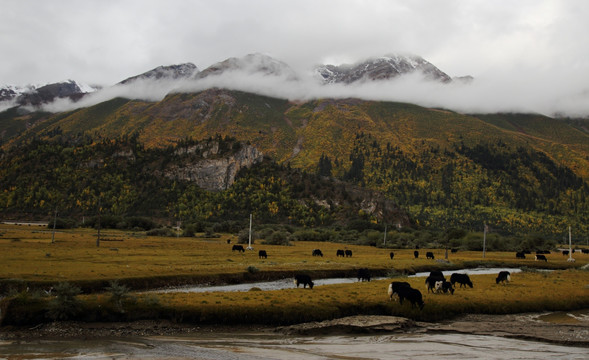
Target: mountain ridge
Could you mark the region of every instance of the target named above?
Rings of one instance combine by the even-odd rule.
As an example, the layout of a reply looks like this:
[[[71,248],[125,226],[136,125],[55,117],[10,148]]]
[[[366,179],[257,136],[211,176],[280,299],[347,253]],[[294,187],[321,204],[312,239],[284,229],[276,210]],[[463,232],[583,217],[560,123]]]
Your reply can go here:
[[[469,115],[401,103],[371,101],[356,99],[321,99],[304,102],[296,102],[243,92],[223,89],[210,89],[194,93],[172,93],[159,102],[117,99],[94,106],[59,115],[50,116],[42,128],[31,127],[28,134],[43,137],[58,131],[64,136],[76,134],[94,134],[107,137],[136,133],[141,141],[149,147],[166,146],[188,137],[201,138],[221,134],[251,142],[280,162],[288,161],[306,169],[320,159],[320,149],[327,145],[341,160],[349,155],[349,142],[358,131],[373,134],[382,141],[402,144],[406,151],[412,152],[421,141],[443,147],[460,140],[474,143],[480,139],[506,139],[526,147],[530,146],[552,154],[554,158],[574,166],[584,178],[589,178],[589,166],[586,162],[589,155],[589,134],[562,121],[538,115]]]
[[[388,56],[370,58],[354,64],[332,65],[323,65],[316,68],[315,71],[323,81],[327,84],[341,83],[348,84],[365,81],[376,81],[389,80],[404,75],[419,73],[427,80],[432,81],[439,81],[443,83],[448,83],[452,82],[452,78],[429,62],[418,56],[386,55]]]
[[[10,104],[15,106],[30,107],[38,107],[44,104],[48,104],[58,99],[70,99],[74,101],[78,100],[85,95],[100,90],[100,88],[80,83],[74,80],[68,80],[61,82],[53,83],[42,85],[27,85],[23,86],[5,85],[0,87],[0,103]]]
[[[288,201],[290,216],[301,216],[304,224],[320,224],[327,208],[340,203],[329,203],[330,194],[307,178],[304,186],[273,177],[272,166],[314,174],[376,192],[372,197],[386,197],[406,210],[417,226],[462,226],[474,228],[484,221],[507,231],[523,232],[540,229],[544,233],[557,231],[561,224],[570,222],[587,231],[589,208],[589,133],[583,120],[561,120],[537,114],[498,113],[492,114],[469,114],[401,102],[368,100],[352,97],[326,97],[292,101],[281,97],[211,85],[217,77],[230,81],[235,73],[252,75],[256,79],[284,80],[290,73],[287,65],[260,54],[215,64],[201,72],[194,65],[183,71],[179,68],[155,68],[118,87],[136,87],[166,84],[166,95],[157,100],[144,100],[120,95],[93,105],[54,114],[15,108],[0,113],[0,148],[1,174],[0,205],[15,211],[45,211],[44,203],[50,200],[53,186],[65,180],[47,169],[37,156],[50,157],[61,174],[77,173],[81,181],[101,186],[84,172],[89,164],[103,166],[107,172],[112,212],[139,211],[134,195],[151,204],[148,191],[160,191],[156,206],[173,207],[174,201],[182,201],[193,218],[231,212],[215,206],[215,198],[204,189],[222,191],[223,203],[230,208],[239,202],[239,211],[246,212],[248,203],[241,195],[261,189],[267,198],[261,204],[265,213],[279,212],[281,201]],[[225,169],[241,162],[229,159],[214,160],[221,170],[206,170],[191,157],[179,160],[178,146],[208,139],[232,139],[258,158],[263,154],[267,174],[261,180],[252,169],[244,183]],[[375,71],[342,73],[338,83],[321,85],[339,87],[347,81],[395,81],[390,59],[381,58],[382,62],[365,63],[363,68]],[[207,85],[204,89],[174,89],[174,82],[183,83],[196,76]],[[204,176],[230,181],[219,187],[193,183]],[[89,185],[69,200],[76,202],[82,197],[94,205],[96,198],[88,199]],[[135,169],[137,159],[149,152],[145,168]],[[115,155],[99,158],[92,154],[106,147]],[[19,161],[30,162],[27,166],[35,175],[20,173]],[[280,194],[280,186],[292,186],[293,193],[286,197]],[[414,76],[420,62],[415,59],[407,76]],[[292,194],[303,197],[307,202],[300,208]],[[363,219],[376,222],[364,210],[360,208]],[[194,193],[207,199],[206,205],[200,205]],[[153,181],[150,189],[143,187],[141,181]],[[263,191],[268,185],[274,189],[271,196]],[[343,190],[337,197],[343,199],[351,194]],[[244,172],[255,163],[244,161]],[[141,172],[141,179],[134,177],[133,169]],[[165,200],[170,193],[179,198]],[[81,206],[69,204],[80,212]],[[76,157],[82,151],[86,157]]]
[[[229,138],[250,148],[253,154],[263,154],[265,161],[286,169],[295,169],[329,178],[375,192],[372,198],[385,197],[397,204],[420,226],[441,228],[447,226],[474,228],[486,220],[494,227],[513,232],[540,231],[544,233],[557,231],[559,224],[570,222],[585,232],[589,210],[589,135],[574,124],[537,115],[508,114],[470,115],[404,103],[371,101],[356,99],[321,99],[297,102],[233,90],[215,88],[193,93],[171,93],[158,102],[117,98],[90,107],[59,114],[48,114],[21,134],[6,141],[0,149],[1,174],[0,204],[16,211],[31,206],[41,212],[54,181],[67,181],[50,171],[38,170],[34,181],[20,170],[20,161],[30,162],[29,169],[41,166],[37,156],[52,157],[61,174],[75,172],[84,180],[86,164],[94,164],[97,177],[102,166],[106,172],[127,171],[128,183],[120,184],[118,174],[110,174],[108,189],[114,212],[138,208],[132,199],[142,191],[142,181],[163,182],[167,185],[153,185],[161,202],[177,183],[185,191],[186,211],[194,216],[229,213],[228,209],[219,208],[202,187],[192,182],[208,171],[190,157],[182,160],[177,149],[187,143]],[[237,201],[241,212],[247,211],[248,201],[242,198],[270,186],[277,192],[263,203],[265,213],[280,209],[280,188],[286,186],[299,196],[318,201],[306,205],[301,221],[311,213],[316,225],[330,206],[341,206],[339,202],[329,203],[330,193],[319,196],[314,193],[327,191],[310,183],[303,188],[284,178],[278,180],[270,169],[264,179],[256,178],[256,170],[250,171],[246,185],[224,169],[237,161],[219,159],[211,169],[219,180],[230,179],[233,183],[220,181],[225,204],[232,208]],[[147,152],[151,155],[147,167],[135,170],[137,159]],[[111,158],[94,157],[103,147],[111,147]],[[204,210],[199,203],[192,194],[208,198]],[[296,211],[297,201],[289,198],[290,211]],[[142,180],[134,180],[133,171],[141,171]],[[37,189],[36,182],[46,182],[45,190]],[[72,200],[86,196],[82,189]],[[142,193],[140,198],[149,203],[149,195]],[[80,152],[88,155],[80,160],[75,155]],[[337,198],[344,199],[351,194],[340,193]],[[31,115],[20,114],[20,122]]]
[[[78,102],[83,98],[89,101],[86,95],[96,92],[98,100],[105,101],[105,97],[125,96],[130,98],[145,99],[146,91],[137,91],[138,80],[142,82],[139,86],[146,88],[163,88],[159,92],[189,91],[193,88],[212,87],[231,87],[231,77],[238,75],[241,82],[251,81],[253,90],[261,79],[275,78],[279,81],[284,81],[283,87],[291,86],[300,87],[307,83],[316,83],[325,85],[348,84],[363,81],[392,81],[404,75],[421,74],[426,81],[449,83],[453,81],[449,76],[429,62],[418,56],[392,55],[371,58],[353,65],[320,65],[311,71],[316,75],[298,74],[291,66],[266,54],[254,53],[239,57],[232,57],[217,63],[213,64],[201,71],[192,63],[159,66],[140,74],[129,77],[110,87],[98,88],[80,84],[73,80],[41,86],[28,85],[24,86],[0,86],[0,110],[15,106],[38,109],[42,107],[47,111],[56,112],[56,107],[49,106],[56,100],[65,99],[71,100],[68,109],[88,106],[88,102]],[[121,88],[129,87],[128,91],[121,93]],[[470,81],[459,81],[466,84]],[[216,81],[221,81],[217,86]]]
[[[141,74],[130,77],[117,83],[121,85],[129,84],[139,80],[176,80],[189,79],[195,76],[199,71],[198,67],[192,63],[185,63],[181,64],[164,66],[159,66]]]

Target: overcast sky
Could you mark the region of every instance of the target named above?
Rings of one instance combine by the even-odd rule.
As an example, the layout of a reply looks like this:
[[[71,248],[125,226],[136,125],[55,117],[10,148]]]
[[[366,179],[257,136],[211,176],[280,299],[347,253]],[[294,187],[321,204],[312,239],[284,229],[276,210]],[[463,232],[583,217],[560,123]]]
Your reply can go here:
[[[0,0],[0,84],[48,83],[71,79],[92,84],[110,85],[158,66],[192,62],[201,70],[228,57],[239,57],[258,51],[286,62],[298,71],[305,71],[320,63],[351,63],[368,57],[396,53],[408,53],[420,55],[451,76],[472,75],[488,89],[476,96],[490,96],[490,92],[503,91],[495,85],[508,82],[506,99],[518,94],[525,101],[538,97],[541,102],[559,102],[561,107],[589,113],[589,1],[583,0],[344,0],[96,0]]]

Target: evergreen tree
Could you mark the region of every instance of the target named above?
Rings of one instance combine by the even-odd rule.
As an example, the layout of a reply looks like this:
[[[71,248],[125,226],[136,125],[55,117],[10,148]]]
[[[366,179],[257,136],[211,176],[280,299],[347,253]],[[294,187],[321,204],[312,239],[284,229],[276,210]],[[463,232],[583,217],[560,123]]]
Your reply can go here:
[[[330,158],[324,154],[322,154],[319,160],[318,167],[318,175],[321,176],[331,177],[332,175],[332,164]]]

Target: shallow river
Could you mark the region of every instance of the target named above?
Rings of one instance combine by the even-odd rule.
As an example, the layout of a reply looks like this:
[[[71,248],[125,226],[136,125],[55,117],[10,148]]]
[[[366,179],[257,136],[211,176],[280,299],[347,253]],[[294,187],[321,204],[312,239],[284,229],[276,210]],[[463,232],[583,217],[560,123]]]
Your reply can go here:
[[[294,287],[292,278],[288,278],[274,281],[239,284],[232,285],[206,286],[206,285],[169,288],[161,290],[156,290],[156,292],[203,292],[224,291],[228,292],[233,291],[249,291],[251,288],[256,287],[262,290],[280,290]],[[520,272],[520,269],[494,268],[477,268],[473,269],[467,269],[448,271],[444,271],[443,274],[448,277],[453,273],[458,272],[468,274],[496,274],[500,271],[504,270],[512,272]],[[330,285],[334,284],[358,282],[357,278],[329,278],[327,279],[313,279],[314,286]],[[424,277],[429,275],[429,271],[409,276],[411,277]],[[386,278],[373,278],[376,280]]]
[[[273,333],[250,333],[246,334],[205,334],[200,336],[129,338],[90,340],[34,341],[12,344],[0,342],[0,359],[59,359],[63,358],[80,359],[206,359],[210,360],[231,359],[255,360],[268,359],[310,360],[321,359],[511,359],[589,359],[589,352],[587,348],[552,344],[482,335],[448,334],[413,334],[409,333],[380,335],[352,336],[289,336]]]

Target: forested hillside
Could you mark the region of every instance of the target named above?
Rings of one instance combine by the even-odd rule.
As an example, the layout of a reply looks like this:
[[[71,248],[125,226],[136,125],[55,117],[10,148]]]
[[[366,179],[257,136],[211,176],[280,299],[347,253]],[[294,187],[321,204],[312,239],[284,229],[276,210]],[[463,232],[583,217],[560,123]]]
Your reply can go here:
[[[98,143],[85,142],[76,144],[54,141],[34,140],[2,154],[0,165],[0,206],[4,217],[31,218],[47,218],[57,210],[60,216],[78,218],[95,216],[100,212],[106,215],[151,217],[165,224],[180,221],[187,223],[203,222],[244,221],[253,213],[258,222],[282,223],[300,226],[324,226],[345,223],[355,219],[366,221],[386,221],[409,225],[409,217],[390,201],[370,191],[277,164],[268,159],[249,169],[242,170],[230,188],[223,191],[206,191],[190,181],[173,179],[163,173],[190,157],[192,161],[202,160],[202,154],[213,148],[220,150],[214,155],[218,158],[230,156],[244,145],[232,139],[218,137],[199,142],[188,140],[167,148],[147,149],[134,137],[114,140],[104,139]],[[198,144],[202,149],[200,154],[189,153],[184,150]]]
[[[517,234],[539,233],[548,234],[560,233],[571,224],[581,236],[589,236],[589,135],[585,121],[563,121],[539,115],[506,114],[466,115],[440,109],[429,109],[410,104],[349,99],[322,99],[305,102],[294,102],[225,89],[210,89],[199,93],[171,94],[157,103],[117,98],[89,108],[49,116],[45,114],[29,115],[28,129],[5,138],[1,158],[0,209],[5,216],[49,216],[55,209],[73,216],[96,213],[99,199],[105,212],[123,215],[140,214],[168,221],[206,219],[210,221],[245,217],[252,211],[265,221],[311,226],[332,225],[348,215],[378,224],[399,222],[423,228],[480,230],[486,221],[496,231]],[[232,156],[241,146],[253,146],[267,157],[263,164],[241,172],[232,186],[222,191],[205,191],[194,182],[168,176],[180,167],[199,159],[180,157],[178,148],[215,141],[222,145],[217,157]],[[373,207],[361,203],[367,199],[386,199],[404,211],[374,211]],[[16,123],[17,117],[4,112],[2,123]],[[352,189],[366,189],[358,198],[351,199]]]
[[[576,228],[587,230],[586,220],[589,213],[589,184],[568,168],[558,165],[543,153],[529,148],[511,147],[500,140],[492,143],[480,143],[475,145],[457,144],[453,148],[441,149],[437,146],[425,146],[417,154],[408,154],[399,148],[390,144],[381,144],[370,135],[359,134],[354,141],[354,147],[350,156],[351,166],[344,169],[336,160],[334,172],[340,170],[344,179],[363,186],[378,189],[389,196],[402,207],[407,208],[418,224],[440,228],[458,227],[468,229],[481,228],[484,221],[494,228],[513,233],[539,232],[546,233],[558,232],[570,224],[575,224]],[[322,160],[323,168],[333,167],[331,159],[326,157]]]

